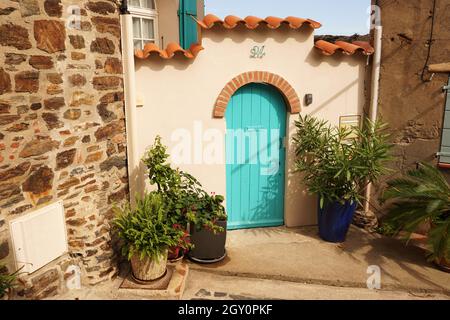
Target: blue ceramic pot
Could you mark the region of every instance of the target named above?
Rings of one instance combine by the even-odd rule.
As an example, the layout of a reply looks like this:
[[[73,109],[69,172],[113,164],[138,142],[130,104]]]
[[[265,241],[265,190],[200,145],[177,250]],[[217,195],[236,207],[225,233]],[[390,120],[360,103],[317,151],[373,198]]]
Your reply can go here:
[[[357,201],[349,202],[349,201],[344,204],[337,202],[327,202],[326,200],[322,209],[319,202],[318,213],[319,234],[322,239],[329,242],[338,243],[344,242],[354,215],[357,205]]]

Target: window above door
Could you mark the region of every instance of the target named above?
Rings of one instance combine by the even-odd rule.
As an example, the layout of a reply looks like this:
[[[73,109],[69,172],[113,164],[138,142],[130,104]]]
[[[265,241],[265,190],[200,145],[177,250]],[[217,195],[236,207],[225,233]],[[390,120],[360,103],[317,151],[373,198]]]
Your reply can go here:
[[[158,14],[156,4],[154,0],[131,0],[129,3],[129,10],[132,15],[133,23],[133,35],[134,45],[135,49],[139,49],[142,50],[147,43],[153,43],[158,45]]]

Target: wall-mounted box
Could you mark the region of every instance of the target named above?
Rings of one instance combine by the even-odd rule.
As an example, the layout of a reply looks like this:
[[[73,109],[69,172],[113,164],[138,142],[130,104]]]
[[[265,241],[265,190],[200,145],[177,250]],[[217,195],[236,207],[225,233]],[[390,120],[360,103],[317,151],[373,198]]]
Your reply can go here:
[[[37,270],[66,253],[68,250],[67,236],[64,211],[62,201],[60,201],[39,209],[29,214],[14,220],[10,222],[10,228],[13,247],[17,269],[23,268],[21,271],[31,273]]]

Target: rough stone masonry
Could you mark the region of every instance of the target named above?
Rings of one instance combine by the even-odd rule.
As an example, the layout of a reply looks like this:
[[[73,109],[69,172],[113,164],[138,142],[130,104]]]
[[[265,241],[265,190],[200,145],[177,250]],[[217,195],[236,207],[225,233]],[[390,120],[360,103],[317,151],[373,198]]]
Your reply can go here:
[[[70,253],[27,277],[18,293],[19,297],[40,299],[65,291],[65,281],[74,275],[65,271],[70,264],[78,264],[82,271],[84,284],[94,284],[114,277],[118,271],[110,231],[110,220],[112,216],[112,204],[128,198],[122,66],[120,47],[119,0],[96,1],[74,0],[2,0],[0,4],[0,260],[5,261],[11,270],[14,266],[8,226],[10,220],[29,213],[36,208],[63,199],[67,226]]]
[[[382,216],[386,211],[376,201],[383,189],[384,182],[395,177],[400,173],[414,168],[417,162],[436,163],[436,154],[440,149],[440,142],[445,105],[445,94],[441,88],[448,83],[448,74],[437,74],[432,78],[430,72],[425,72],[423,81],[421,76],[430,50],[430,57],[428,64],[444,63],[450,61],[450,43],[449,39],[450,23],[450,0],[440,0],[436,2],[435,20],[433,31],[433,41],[429,42],[432,29],[433,0],[414,0],[404,1],[372,0],[372,4],[378,4],[381,11],[383,31],[379,110],[379,116],[388,123],[393,134],[394,150],[394,159],[391,166],[393,171],[387,174],[376,189],[373,204],[378,215]],[[448,174],[448,170],[444,170],[444,174]]]

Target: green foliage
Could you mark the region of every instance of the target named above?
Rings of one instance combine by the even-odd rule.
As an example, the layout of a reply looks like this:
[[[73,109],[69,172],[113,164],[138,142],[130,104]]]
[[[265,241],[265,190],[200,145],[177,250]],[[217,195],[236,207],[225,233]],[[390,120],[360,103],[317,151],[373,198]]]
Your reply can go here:
[[[385,222],[396,227],[395,233],[402,231],[406,231],[408,240],[412,233],[416,231],[421,224],[425,223],[429,223],[431,228],[428,234],[428,240],[431,251],[430,260],[443,259],[450,259],[450,188],[444,176],[433,165],[422,163],[417,170],[411,170],[407,172],[406,176],[389,181],[388,185],[381,198],[382,203],[389,201],[391,205]]]
[[[6,293],[7,295],[8,291],[14,288],[17,277],[18,274],[20,270],[15,272],[11,274],[7,272],[7,269],[5,265],[0,264],[0,298],[2,298]]]
[[[393,223],[386,221],[382,221],[380,224],[380,226],[376,228],[376,232],[383,235],[390,237],[395,236],[397,233],[398,227]]]
[[[207,193],[203,193],[201,197],[198,198],[188,215],[188,220],[195,225],[197,229],[206,228],[210,229],[214,232],[222,232],[224,231],[222,227],[217,226],[216,222],[227,218],[224,207],[222,204],[224,200],[224,197],[219,195],[208,195]]]
[[[146,155],[142,158],[143,163],[147,166],[149,179],[151,184],[154,185],[156,184],[159,192],[166,192],[172,189],[180,186],[181,181],[181,177],[178,171],[172,169],[170,165],[167,161],[170,155],[167,152],[167,147],[161,143],[161,137],[157,136],[152,147],[147,151]]]
[[[221,228],[215,225],[215,221],[226,219],[225,209],[222,205],[223,197],[208,194],[197,179],[188,173],[172,168],[168,162],[169,155],[167,152],[167,147],[161,143],[161,138],[157,136],[153,145],[147,152],[142,161],[147,166],[150,183],[157,186],[159,192],[162,196],[168,208],[170,221],[175,225],[180,225],[186,228],[189,221],[198,226],[205,226],[210,228],[215,231],[223,231]]]
[[[392,145],[388,143],[389,136],[386,132],[386,125],[378,121],[374,123],[367,119],[362,128],[344,128],[332,127],[328,123],[309,116],[301,117],[296,123],[297,131],[293,139],[296,146],[296,171],[303,173],[303,181],[306,185],[310,193],[319,195],[322,207],[325,201],[338,201],[342,203],[349,201],[356,201],[361,203],[362,197],[361,192],[369,182],[375,182],[380,176],[386,172],[385,163],[390,159],[389,154]]]
[[[156,259],[168,248],[179,246],[183,241],[184,235],[184,231],[180,229],[174,228],[167,215],[167,209],[163,201],[163,197],[158,193],[148,193],[141,199],[137,197],[135,209],[131,209],[130,203],[125,204],[122,208],[115,208],[117,215],[113,222],[118,230],[119,237],[123,240],[122,253],[129,259],[135,255],[139,255],[141,259],[148,257]]]

